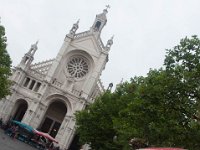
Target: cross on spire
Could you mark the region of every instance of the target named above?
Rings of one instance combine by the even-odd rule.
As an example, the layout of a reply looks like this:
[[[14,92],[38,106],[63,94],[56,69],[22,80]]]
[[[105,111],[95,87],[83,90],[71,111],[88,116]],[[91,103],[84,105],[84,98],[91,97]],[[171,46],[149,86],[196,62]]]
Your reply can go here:
[[[106,10],[110,8],[110,5],[106,5]]]

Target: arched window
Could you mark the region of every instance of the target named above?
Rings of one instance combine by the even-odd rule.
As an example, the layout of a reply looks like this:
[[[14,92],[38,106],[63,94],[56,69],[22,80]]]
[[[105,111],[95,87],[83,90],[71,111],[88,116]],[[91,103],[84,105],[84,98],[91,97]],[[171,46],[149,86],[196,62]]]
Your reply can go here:
[[[98,30],[100,29],[101,23],[100,21],[97,21],[95,25],[95,29]]]

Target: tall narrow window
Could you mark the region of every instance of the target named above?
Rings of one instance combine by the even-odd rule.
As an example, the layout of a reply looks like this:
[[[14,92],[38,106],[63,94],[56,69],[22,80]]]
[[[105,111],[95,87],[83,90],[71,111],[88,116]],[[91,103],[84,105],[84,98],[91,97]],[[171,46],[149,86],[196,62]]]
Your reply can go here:
[[[29,85],[30,80],[31,79],[27,77],[24,83],[24,87],[27,87],[28,83]]]
[[[97,21],[95,25],[95,29],[98,30],[99,30],[100,26],[101,26],[101,22],[99,21]]]
[[[27,64],[29,58],[27,56],[24,61],[25,64]]]
[[[38,81],[34,90],[35,92],[39,92],[38,91],[41,85],[40,81],[39,83]]]
[[[30,90],[32,90],[36,82],[35,80],[32,80],[31,85],[29,87]]]

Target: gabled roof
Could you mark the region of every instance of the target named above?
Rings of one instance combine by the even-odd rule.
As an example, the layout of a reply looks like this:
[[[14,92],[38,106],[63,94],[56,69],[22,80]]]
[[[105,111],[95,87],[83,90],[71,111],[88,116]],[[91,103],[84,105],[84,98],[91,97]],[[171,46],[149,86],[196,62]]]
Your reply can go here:
[[[93,35],[95,34],[89,30],[87,31],[75,34],[74,39],[79,39]],[[98,47],[102,50],[100,51],[105,51],[105,47],[100,37],[99,38],[95,38],[97,42]]]

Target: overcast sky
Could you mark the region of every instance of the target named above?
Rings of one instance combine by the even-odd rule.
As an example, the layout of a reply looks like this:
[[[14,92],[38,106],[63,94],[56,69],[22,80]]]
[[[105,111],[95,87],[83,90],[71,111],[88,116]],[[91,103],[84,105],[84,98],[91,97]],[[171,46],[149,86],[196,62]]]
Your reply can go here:
[[[20,61],[22,57],[29,49],[32,44],[39,40],[38,49],[34,62],[42,61],[51,58],[55,58],[63,42],[65,36],[71,28],[73,23],[80,19],[79,28],[77,32],[82,32],[89,29],[92,25],[96,15],[97,14],[101,13],[107,4],[112,5],[107,15],[108,21],[102,32],[102,40],[104,43],[113,35],[115,35],[114,42],[109,55],[109,60],[104,71],[103,72],[101,78],[106,88],[111,81],[115,84],[119,83],[121,79],[128,80],[132,77],[141,75],[145,76],[150,68],[160,68],[163,64],[165,53],[165,49],[169,49],[177,45],[181,38],[186,36],[197,35],[200,37],[200,0],[0,0],[0,10],[1,22],[6,28],[7,41],[8,45],[7,49],[13,61],[13,65],[16,66]]]

